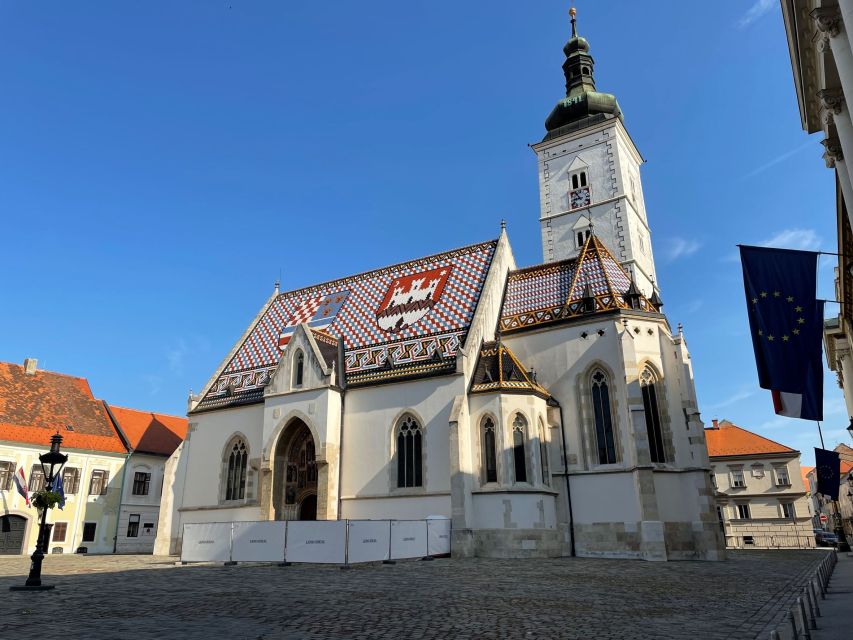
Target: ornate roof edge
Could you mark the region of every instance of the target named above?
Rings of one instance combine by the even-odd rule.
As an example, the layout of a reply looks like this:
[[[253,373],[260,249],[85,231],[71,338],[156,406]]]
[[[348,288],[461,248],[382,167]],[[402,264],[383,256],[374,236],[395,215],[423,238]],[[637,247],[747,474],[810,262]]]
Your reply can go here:
[[[197,396],[192,396],[198,400],[191,399],[191,406],[188,413],[193,412],[200,402],[205,399],[210,390],[236,355],[240,348],[252,333],[279,295],[278,286],[274,291],[261,308],[247,328],[234,344],[231,349],[218,366],[213,374],[205,384],[202,390]]]

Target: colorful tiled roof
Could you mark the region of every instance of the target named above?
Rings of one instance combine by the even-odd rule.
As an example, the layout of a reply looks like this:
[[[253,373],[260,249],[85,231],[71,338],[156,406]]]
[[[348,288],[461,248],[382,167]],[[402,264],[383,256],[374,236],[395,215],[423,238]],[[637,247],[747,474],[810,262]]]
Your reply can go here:
[[[524,392],[534,393],[543,397],[549,397],[548,392],[536,382],[533,376],[520,362],[508,347],[500,342],[492,341],[483,343],[472,381],[471,393],[485,393],[498,391],[515,393]]]
[[[196,411],[259,401],[284,348],[298,323],[302,323],[343,341],[345,374],[348,384],[361,384],[414,375],[425,375],[454,369],[455,357],[467,334],[497,243],[490,241],[318,285],[279,294],[272,299],[203,397]]]
[[[726,420],[722,420],[714,427],[705,428],[705,432],[708,451],[711,458],[768,454],[778,454],[782,453],[797,454],[797,451],[774,441],[742,428]]]
[[[578,258],[540,265],[510,272],[499,325],[501,332],[506,333],[591,313],[619,309],[635,308],[642,311],[659,311],[646,298],[637,292],[633,306],[630,299],[631,279],[618,262],[593,233],[586,241]],[[591,306],[585,305],[585,299],[589,299]]]
[[[63,438],[62,448],[125,453],[126,448],[113,426],[102,403],[95,399],[86,379],[37,369],[29,375],[22,366],[10,363],[0,363],[0,440],[49,447],[51,435],[58,432]]]
[[[168,456],[174,452],[186,436],[189,421],[185,418],[119,407],[112,405],[106,405],[108,411],[112,416],[132,449],[137,452]]]

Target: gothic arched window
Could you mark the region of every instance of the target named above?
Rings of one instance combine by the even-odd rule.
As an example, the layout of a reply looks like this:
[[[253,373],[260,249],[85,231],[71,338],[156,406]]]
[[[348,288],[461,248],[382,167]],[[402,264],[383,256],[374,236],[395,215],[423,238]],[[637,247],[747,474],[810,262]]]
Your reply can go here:
[[[486,417],[482,423],[482,430],[483,472],[485,483],[497,482],[496,445],[495,426],[493,421],[490,417]]]
[[[539,441],[541,465],[542,480],[544,484],[550,484],[550,477],[548,451],[547,443],[545,433],[545,429],[540,418],[539,423]]]
[[[609,464],[617,462],[614,432],[612,421],[612,414],[609,393],[608,377],[601,370],[597,370],[592,373],[590,381],[598,459],[599,464]]]
[[[296,387],[301,387],[303,383],[304,367],[304,353],[300,350],[295,353],[294,359],[293,386]]]
[[[524,417],[519,413],[515,417],[512,427],[513,455],[515,478],[515,482],[527,482],[527,470],[525,445],[527,428],[527,423]]]
[[[423,485],[422,472],[422,455],[423,437],[421,427],[412,415],[405,415],[400,421],[396,429],[397,459],[397,487],[419,487]]]
[[[648,366],[641,375],[640,379],[651,459],[652,462],[661,463],[666,462],[666,458],[661,420],[657,395],[657,378]]]
[[[225,500],[240,500],[244,498],[245,492],[248,454],[245,442],[239,437],[226,452],[227,458],[227,470]]]

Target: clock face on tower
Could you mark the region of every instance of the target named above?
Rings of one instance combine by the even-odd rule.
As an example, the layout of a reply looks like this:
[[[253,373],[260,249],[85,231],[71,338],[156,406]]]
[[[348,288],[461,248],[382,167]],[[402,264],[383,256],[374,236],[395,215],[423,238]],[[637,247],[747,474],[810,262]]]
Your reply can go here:
[[[591,196],[589,187],[583,187],[571,190],[569,200],[571,209],[576,209],[582,207],[589,206],[591,202]]]

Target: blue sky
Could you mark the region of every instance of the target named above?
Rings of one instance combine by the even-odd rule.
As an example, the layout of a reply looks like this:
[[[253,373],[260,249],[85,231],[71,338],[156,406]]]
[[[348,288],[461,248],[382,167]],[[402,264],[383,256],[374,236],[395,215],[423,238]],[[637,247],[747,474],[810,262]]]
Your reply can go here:
[[[296,3],[227,1],[122,3],[0,2],[0,241],[5,259],[0,305],[0,360],[19,362],[32,355],[44,368],[88,377],[96,394],[115,404],[182,414],[189,389],[199,390],[272,290],[280,272],[284,288],[294,288],[497,236],[500,218],[507,218],[512,246],[521,265],[540,262],[536,163],[527,145],[542,138],[546,114],[563,94],[562,47],[569,35],[566,2],[556,1]],[[599,89],[617,94],[629,130],[645,158],[643,180],[663,296],[671,324],[683,323],[693,356],[703,418],[723,417],[802,450],[807,461],[817,440],[813,423],[775,417],[768,393],[757,388],[735,246],[739,241],[835,251],[833,177],[821,159],[820,135],[806,136],[800,125],[779,3],[774,0],[735,0],[713,3],[578,2],[580,32],[591,41]],[[847,421],[840,392],[828,373],[825,403],[827,444],[845,440]],[[833,260],[821,258],[821,293],[832,299]]]

